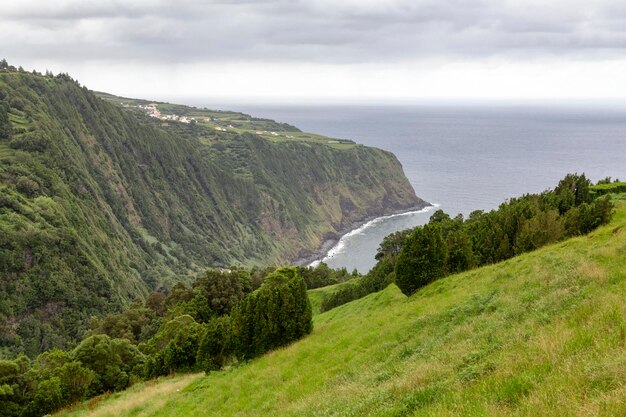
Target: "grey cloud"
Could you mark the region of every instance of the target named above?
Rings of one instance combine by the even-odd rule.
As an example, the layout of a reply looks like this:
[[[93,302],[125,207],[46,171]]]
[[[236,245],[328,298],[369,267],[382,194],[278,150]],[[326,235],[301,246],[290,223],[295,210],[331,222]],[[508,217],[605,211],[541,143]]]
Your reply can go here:
[[[556,55],[622,57],[626,49],[626,7],[620,1],[570,2],[540,2],[522,5],[494,0],[438,1],[434,0],[344,1],[319,0],[227,1],[93,1],[67,0],[39,6],[37,1],[11,1],[0,4],[0,50],[11,57],[82,61],[98,59],[112,61],[136,60],[149,62],[180,63],[211,62],[226,60],[265,61],[290,61],[324,63],[372,63],[442,57],[474,58],[496,56],[531,56]]]

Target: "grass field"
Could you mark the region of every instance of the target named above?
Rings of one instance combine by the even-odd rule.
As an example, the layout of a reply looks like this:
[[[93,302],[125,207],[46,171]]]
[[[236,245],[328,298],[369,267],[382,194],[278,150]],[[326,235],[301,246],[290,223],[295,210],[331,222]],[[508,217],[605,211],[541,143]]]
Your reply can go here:
[[[186,388],[151,396],[154,389],[149,383],[98,403],[92,415],[191,416],[591,416],[626,416],[626,202],[623,196],[617,200],[619,208],[611,224],[583,237],[575,238],[502,263],[451,276],[427,286],[408,299],[395,286],[316,316],[314,331],[308,338],[243,365],[205,376],[176,377],[171,383],[190,381]],[[323,290],[312,291],[313,304],[318,305]],[[86,415],[84,410],[62,416]]]
[[[77,406],[61,411],[57,415],[66,415],[70,413],[75,416],[106,417],[116,417],[120,415],[135,416],[143,416],[152,415],[160,409],[167,402],[168,398],[204,375],[202,374],[187,374],[153,380],[138,384],[123,392],[96,397]]]
[[[172,114],[194,118],[199,125],[226,134],[254,134],[267,140],[278,143],[283,142],[305,142],[325,145],[340,150],[350,149],[358,145],[350,140],[336,139],[312,133],[293,130],[282,130],[286,128],[273,120],[255,118],[242,113],[230,111],[220,111],[204,109],[177,104],[154,102],[163,116]],[[132,106],[145,105],[152,102],[140,99],[123,98],[104,93],[97,92],[97,96],[120,105]]]
[[[320,313],[320,309],[322,302],[324,298],[331,295],[343,287],[349,285],[353,285],[356,281],[353,279],[342,283],[315,289],[308,291],[309,299],[311,303],[313,315],[317,315]],[[355,279],[358,280],[359,278]]]

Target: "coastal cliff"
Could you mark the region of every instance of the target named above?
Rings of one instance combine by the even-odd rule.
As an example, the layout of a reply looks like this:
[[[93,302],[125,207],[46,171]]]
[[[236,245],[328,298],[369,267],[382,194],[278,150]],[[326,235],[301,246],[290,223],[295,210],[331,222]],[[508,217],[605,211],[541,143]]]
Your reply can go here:
[[[287,263],[312,253],[327,239],[366,219],[423,205],[408,182],[397,159],[389,152],[299,131],[292,126],[242,114],[95,94],[66,75],[49,76],[7,70],[0,72],[0,306],[0,350],[34,353],[54,347],[63,347],[82,336],[88,317],[116,310],[156,289],[171,287],[178,282],[191,282],[199,272],[209,267],[245,266]]]

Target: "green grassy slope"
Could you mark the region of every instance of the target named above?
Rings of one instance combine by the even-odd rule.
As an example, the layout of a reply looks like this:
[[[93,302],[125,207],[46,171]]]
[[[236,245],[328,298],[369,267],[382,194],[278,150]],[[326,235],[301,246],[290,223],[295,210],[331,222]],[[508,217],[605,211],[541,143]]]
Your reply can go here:
[[[626,202],[622,197],[612,223],[586,236],[573,239],[497,264],[446,278],[431,284],[407,300],[395,286],[317,316],[313,334],[301,341],[244,365],[198,379],[179,392],[172,392],[157,411],[149,403],[138,401],[133,409],[124,411],[113,401],[96,410],[104,415],[165,416],[217,415],[288,416],[475,416],[517,415],[522,416],[626,416],[626,223]],[[85,409],[60,415],[88,415]]]
[[[353,284],[356,280],[351,280],[345,282],[314,289],[308,291],[309,301],[310,299],[313,314],[316,315],[320,314],[321,305],[325,297],[328,297],[338,290],[345,286]],[[358,280],[359,278],[355,279]]]

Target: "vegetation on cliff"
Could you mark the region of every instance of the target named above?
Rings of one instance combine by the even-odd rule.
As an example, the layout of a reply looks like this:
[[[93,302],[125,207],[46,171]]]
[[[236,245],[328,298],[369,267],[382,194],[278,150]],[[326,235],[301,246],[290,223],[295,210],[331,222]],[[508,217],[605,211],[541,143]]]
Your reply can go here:
[[[170,287],[177,282],[188,282],[208,267],[226,267],[230,265],[271,265],[313,253],[327,237],[363,219],[423,204],[415,195],[393,154],[353,144],[340,148],[322,141],[290,140],[273,141],[250,132],[219,131],[202,123],[163,122],[99,97],[64,74],[53,76],[18,71],[3,62],[0,69],[0,356],[12,356],[20,351],[30,356],[55,347],[69,347],[83,336],[89,317],[117,311],[135,299],[143,299],[151,290]],[[273,121],[255,120],[255,127],[275,130],[281,126]]]

